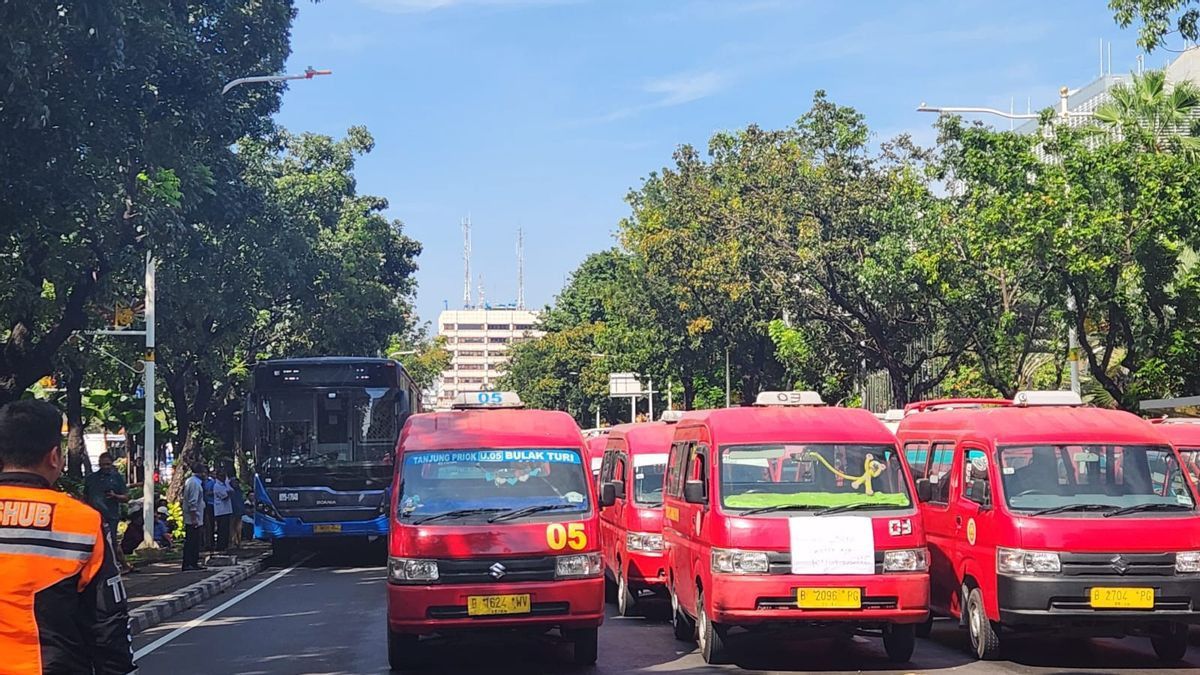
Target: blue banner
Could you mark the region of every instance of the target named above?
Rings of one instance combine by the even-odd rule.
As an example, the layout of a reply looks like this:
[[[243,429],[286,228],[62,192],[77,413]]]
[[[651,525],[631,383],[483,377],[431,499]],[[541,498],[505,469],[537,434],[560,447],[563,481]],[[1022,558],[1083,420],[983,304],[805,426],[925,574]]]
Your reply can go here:
[[[581,464],[581,459],[578,452],[566,450],[550,450],[517,449],[513,450],[486,450],[425,452],[407,455],[405,459],[405,465],[445,464],[456,463],[493,463],[538,462],[566,464]]]

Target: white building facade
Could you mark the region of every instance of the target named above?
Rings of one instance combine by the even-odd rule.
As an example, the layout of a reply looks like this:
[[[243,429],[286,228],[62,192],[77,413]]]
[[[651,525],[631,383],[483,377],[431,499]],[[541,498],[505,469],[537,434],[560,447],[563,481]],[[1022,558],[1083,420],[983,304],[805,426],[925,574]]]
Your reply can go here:
[[[538,313],[530,310],[507,308],[446,310],[440,313],[438,320],[438,334],[446,339],[445,347],[451,354],[451,365],[443,374],[437,387],[436,408],[447,409],[458,393],[480,391],[493,389],[509,358],[508,351],[512,344],[542,336],[543,332],[538,329]]]

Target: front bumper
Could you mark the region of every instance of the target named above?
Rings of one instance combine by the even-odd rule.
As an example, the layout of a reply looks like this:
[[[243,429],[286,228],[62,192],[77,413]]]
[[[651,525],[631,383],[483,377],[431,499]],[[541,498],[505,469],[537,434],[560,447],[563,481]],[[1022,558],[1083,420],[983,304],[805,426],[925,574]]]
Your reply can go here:
[[[635,589],[647,589],[656,591],[665,591],[667,578],[666,559],[664,555],[631,551],[626,553],[627,577],[631,586]]]
[[[306,523],[298,518],[286,517],[279,519],[272,518],[258,511],[255,515],[255,539],[271,541],[278,539],[344,537],[382,537],[388,535],[389,521],[386,513],[370,520],[341,522],[337,523]],[[336,525],[340,531],[332,532],[326,531],[316,532],[318,528],[328,530],[330,525]]]
[[[604,577],[583,579],[499,584],[408,585],[388,584],[388,626],[394,633],[427,634],[443,632],[544,627],[556,627],[570,629],[598,627],[604,618]],[[471,617],[467,614],[467,597],[476,595],[526,594],[530,594],[531,610],[530,614]]]
[[[705,589],[706,600],[710,605],[710,617],[717,623],[736,625],[751,625],[773,623],[830,623],[841,622],[870,625],[921,623],[928,617],[929,579],[926,573],[902,574],[811,576],[777,575],[713,575],[710,589]],[[858,609],[800,609],[797,605],[797,588],[862,588],[862,607]]]
[[[1133,627],[1161,622],[1200,623],[1200,576],[1051,577],[1021,577],[999,576],[997,580],[997,598],[1001,623],[1009,625],[1111,626],[1121,624]],[[1122,610],[1091,608],[1089,599],[1092,587],[1154,587],[1155,605],[1153,609]]]

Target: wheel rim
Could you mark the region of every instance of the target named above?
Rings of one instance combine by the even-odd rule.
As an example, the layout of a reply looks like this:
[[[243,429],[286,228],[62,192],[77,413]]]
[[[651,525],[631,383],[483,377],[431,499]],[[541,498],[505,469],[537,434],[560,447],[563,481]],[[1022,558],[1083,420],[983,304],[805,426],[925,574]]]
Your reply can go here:
[[[977,602],[970,602],[969,617],[970,636],[972,645],[977,653],[981,651],[980,646],[982,642],[982,628],[983,628],[980,608]]]
[[[708,628],[708,620],[703,605],[702,597],[699,602],[700,606],[698,608],[699,630],[698,640],[702,653],[707,651],[708,638],[707,634]]]
[[[623,615],[628,611],[628,607],[627,594],[628,590],[626,580],[622,574],[618,578],[618,605],[619,613]]]

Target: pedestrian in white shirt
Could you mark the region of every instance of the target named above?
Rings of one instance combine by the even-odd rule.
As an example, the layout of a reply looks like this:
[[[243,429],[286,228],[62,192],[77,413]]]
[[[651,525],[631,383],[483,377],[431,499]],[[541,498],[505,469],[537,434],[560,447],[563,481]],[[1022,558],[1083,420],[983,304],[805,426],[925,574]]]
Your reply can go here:
[[[201,463],[196,463],[193,467],[193,473],[184,484],[182,499],[183,520],[185,528],[185,538],[182,565],[183,571],[198,570],[202,568],[199,561],[202,535],[204,525],[205,507],[203,483],[208,473],[207,467]]]
[[[216,550],[224,551],[229,547],[230,522],[233,511],[232,499],[233,491],[228,481],[224,467],[218,467],[215,471],[215,480],[213,486],[215,529],[216,533]]]

